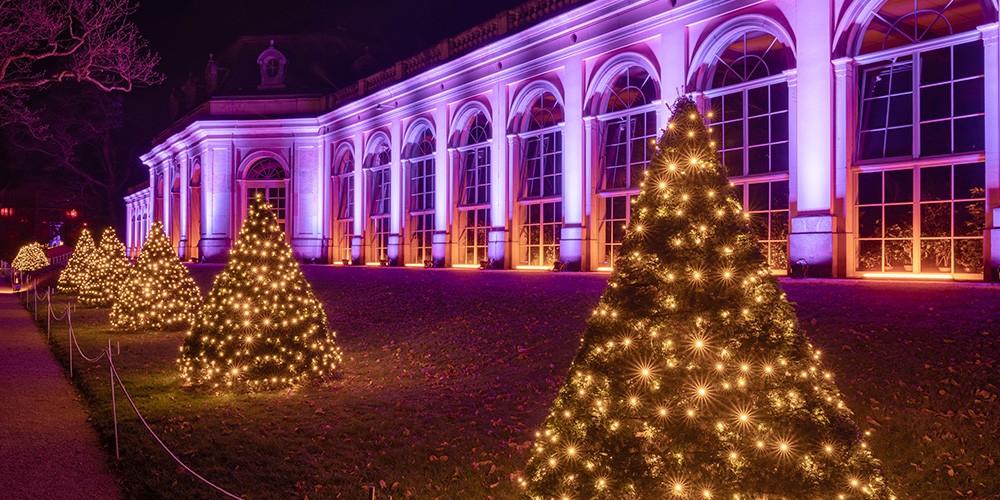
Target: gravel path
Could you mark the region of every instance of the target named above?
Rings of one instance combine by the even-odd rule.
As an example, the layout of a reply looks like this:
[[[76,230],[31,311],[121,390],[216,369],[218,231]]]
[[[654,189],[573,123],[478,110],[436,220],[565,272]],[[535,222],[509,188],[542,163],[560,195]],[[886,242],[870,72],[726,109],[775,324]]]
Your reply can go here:
[[[0,494],[4,498],[85,498],[108,499],[121,497],[116,477],[110,471],[105,452],[100,448],[94,430],[87,424],[87,417],[76,393],[49,351],[42,336],[14,294],[0,293]]]

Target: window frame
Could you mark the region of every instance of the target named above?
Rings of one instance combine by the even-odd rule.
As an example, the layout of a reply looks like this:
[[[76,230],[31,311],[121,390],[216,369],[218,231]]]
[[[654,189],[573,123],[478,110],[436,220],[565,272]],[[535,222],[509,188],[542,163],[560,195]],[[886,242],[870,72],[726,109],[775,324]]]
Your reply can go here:
[[[920,258],[921,228],[920,224],[919,173],[921,169],[931,167],[986,162],[985,144],[983,150],[974,152],[949,153],[930,156],[919,156],[920,126],[919,65],[916,61],[919,54],[972,42],[984,43],[983,32],[977,28],[948,36],[940,37],[878,51],[853,56],[852,60],[856,71],[856,80],[850,92],[855,92],[855,102],[854,117],[848,124],[853,130],[854,147],[847,155],[850,161],[849,178],[849,192],[851,225],[848,276],[862,276],[883,274],[891,271],[885,271],[884,253],[881,271],[859,270],[861,256],[861,242],[872,240],[859,236],[861,204],[859,206],[860,174],[907,169],[912,169],[914,173],[914,199],[909,202],[913,209],[913,223],[911,227],[910,247],[912,271],[904,271],[908,275],[918,273],[921,268]],[[864,67],[907,56],[913,57],[913,97],[912,124],[913,130],[911,155],[883,158],[860,160],[860,137],[862,116],[861,103],[864,98],[861,87]],[[951,273],[934,273],[958,279],[982,279],[983,273],[960,273],[953,265]],[[955,203],[956,198],[952,197],[950,202]],[[886,206],[884,199],[880,206]]]

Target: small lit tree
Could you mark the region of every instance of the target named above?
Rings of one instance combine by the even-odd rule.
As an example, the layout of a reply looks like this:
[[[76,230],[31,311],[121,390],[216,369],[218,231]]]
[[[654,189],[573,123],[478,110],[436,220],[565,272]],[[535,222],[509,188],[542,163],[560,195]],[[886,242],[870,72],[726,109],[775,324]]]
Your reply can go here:
[[[49,262],[46,256],[45,247],[39,243],[33,242],[21,247],[11,265],[15,269],[23,273],[35,271],[48,266]]]
[[[128,280],[124,283],[115,298],[110,317],[113,326],[120,330],[159,329],[177,327],[189,328],[193,322],[195,312],[201,301],[201,296],[197,286],[186,267],[181,263],[176,252],[164,233],[162,223],[156,220],[152,225]]]
[[[88,229],[83,229],[67,265],[60,273],[57,286],[59,291],[65,293],[76,293],[87,272],[87,262],[91,254],[96,248],[94,241]]]
[[[98,246],[90,255],[86,262],[86,273],[79,286],[79,302],[86,307],[111,307],[120,287],[128,278],[131,271],[131,266],[126,258],[124,244],[117,238],[114,228],[106,228],[103,232]]]
[[[341,352],[335,341],[335,333],[329,332],[325,312],[293,257],[283,231],[266,202],[259,195],[251,204],[248,215],[231,250],[227,265],[215,280],[212,288],[182,346],[178,362],[185,383],[213,388],[228,387],[247,390],[260,390],[294,385],[334,371],[341,360]]]
[[[711,140],[711,134],[692,100],[680,98],[641,187],[613,275],[584,333],[581,346],[550,413],[537,435],[522,484],[532,498],[796,498],[887,497],[891,494],[829,372],[820,365],[820,354],[797,329],[794,311],[770,273]]]

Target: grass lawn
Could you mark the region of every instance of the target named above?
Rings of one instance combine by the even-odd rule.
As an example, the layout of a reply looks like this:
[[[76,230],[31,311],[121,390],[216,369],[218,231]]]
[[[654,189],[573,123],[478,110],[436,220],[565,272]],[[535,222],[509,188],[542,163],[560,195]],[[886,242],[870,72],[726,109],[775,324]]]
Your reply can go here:
[[[606,276],[597,274],[493,272],[304,266],[304,271],[326,308],[346,360],[338,377],[293,390],[247,395],[210,395],[179,388],[176,362],[183,333],[115,333],[108,327],[106,310],[77,310],[74,330],[88,356],[112,342],[122,347],[114,362],[141,411],[163,440],[193,469],[224,488],[248,498],[368,498],[367,488],[374,485],[380,498],[509,498],[517,495],[510,477],[524,465],[533,430],[541,423],[571,361],[588,317],[605,285]],[[884,463],[887,479],[902,498],[984,497],[1000,493],[1000,475],[991,472],[1000,453],[997,412],[1000,317],[1000,287],[978,284],[787,280],[781,283],[796,307],[803,331],[820,347],[861,427],[872,430],[871,446]],[[89,364],[75,357],[76,379],[129,497],[207,497],[214,493],[177,466],[144,430],[118,393],[122,460],[114,461],[107,364]],[[53,326],[53,352],[66,363],[67,330],[65,324]],[[205,291],[221,266],[201,265],[191,268]]]

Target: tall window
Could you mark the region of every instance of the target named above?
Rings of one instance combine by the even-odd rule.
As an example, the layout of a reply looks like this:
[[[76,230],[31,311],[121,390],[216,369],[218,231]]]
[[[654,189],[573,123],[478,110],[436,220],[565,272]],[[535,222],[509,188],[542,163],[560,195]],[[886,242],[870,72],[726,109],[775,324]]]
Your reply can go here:
[[[391,231],[390,221],[391,207],[391,179],[390,174],[391,154],[387,144],[381,144],[376,147],[374,152],[367,160],[368,174],[371,181],[371,208],[369,214],[370,224],[372,256],[375,261],[388,261],[388,242]]]
[[[340,259],[351,259],[351,240],[353,233],[354,191],[354,157],[349,149],[344,149],[337,159],[333,171],[333,187],[337,197],[334,209],[334,235],[337,251]]]
[[[286,193],[285,170],[276,160],[269,158],[264,158],[253,164],[247,171],[245,178],[245,198],[248,208],[250,202],[258,195],[263,196],[268,202],[281,228],[286,229]]]
[[[520,194],[520,214],[522,225],[520,235],[521,251],[521,264],[531,266],[551,266],[559,257],[559,246],[561,235],[562,211],[562,135],[561,124],[564,120],[563,109],[551,92],[543,92],[533,100],[525,113],[521,136],[523,151],[520,173],[521,177]]]
[[[491,167],[490,142],[492,138],[492,129],[490,121],[484,113],[480,112],[472,116],[466,124],[463,138],[459,150],[462,165],[460,175],[459,223],[460,227],[459,245],[460,259],[463,264],[479,264],[488,258],[487,248],[489,231],[491,226],[490,217],[490,184]]]
[[[976,27],[987,22],[981,4],[975,0],[932,1],[928,0],[887,0],[867,22],[857,45],[859,96],[856,153],[856,270],[862,272],[983,273],[983,230],[985,226],[985,131],[984,48]]]
[[[738,186],[738,195],[750,217],[751,226],[764,250],[770,267],[777,272],[786,271],[788,264],[788,232],[789,226],[788,185],[789,155],[788,84],[782,72],[794,66],[791,50],[772,34],[760,31],[749,31],[739,35],[716,57],[711,78],[711,89],[704,92],[710,97],[718,148],[731,180]]]
[[[424,263],[433,260],[432,251],[433,234],[435,229],[434,216],[435,188],[435,138],[430,128],[424,126],[415,136],[412,144],[405,147],[409,165],[409,194],[408,198],[409,224],[409,254],[411,262]]]
[[[603,150],[598,194],[600,198],[600,223],[599,234],[600,248],[599,263],[603,266],[612,266],[622,242],[630,215],[631,206],[630,199],[638,194],[641,181],[651,158],[651,141],[656,141],[656,118],[653,103],[658,97],[657,85],[645,69],[639,66],[630,66],[621,71],[610,83],[602,97],[598,118],[601,123]]]

